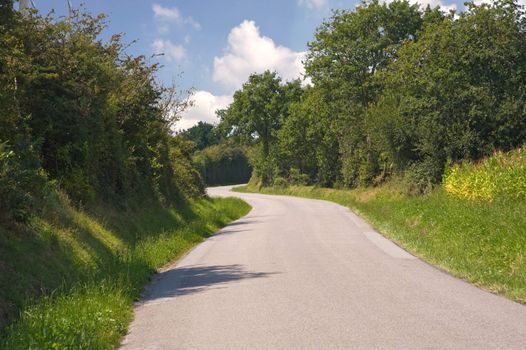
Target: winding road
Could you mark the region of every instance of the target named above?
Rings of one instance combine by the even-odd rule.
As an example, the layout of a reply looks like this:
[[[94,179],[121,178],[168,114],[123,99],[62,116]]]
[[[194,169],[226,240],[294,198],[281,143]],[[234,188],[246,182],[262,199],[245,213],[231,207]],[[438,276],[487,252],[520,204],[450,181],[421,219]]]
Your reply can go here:
[[[174,266],[159,274],[135,310],[135,318],[122,345],[122,349],[156,350],[161,349],[526,349],[526,307],[487,292],[443,272],[414,257],[380,235],[369,225],[346,208],[330,202],[289,197],[229,192],[230,187],[209,188],[211,196],[237,196],[248,202],[253,210],[198,246]]]

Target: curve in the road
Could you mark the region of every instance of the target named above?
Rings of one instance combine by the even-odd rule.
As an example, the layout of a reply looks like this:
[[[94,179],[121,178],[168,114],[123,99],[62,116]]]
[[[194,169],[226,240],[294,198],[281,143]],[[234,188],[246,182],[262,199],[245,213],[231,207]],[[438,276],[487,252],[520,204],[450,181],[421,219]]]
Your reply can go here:
[[[208,189],[212,196],[239,196],[254,207],[249,215],[231,224],[197,247],[176,265],[160,274],[135,312],[135,318],[121,349],[477,349],[526,349],[526,307],[482,290],[449,275],[417,259],[380,235],[370,226],[346,208],[330,202],[289,197],[231,193],[228,187]]]

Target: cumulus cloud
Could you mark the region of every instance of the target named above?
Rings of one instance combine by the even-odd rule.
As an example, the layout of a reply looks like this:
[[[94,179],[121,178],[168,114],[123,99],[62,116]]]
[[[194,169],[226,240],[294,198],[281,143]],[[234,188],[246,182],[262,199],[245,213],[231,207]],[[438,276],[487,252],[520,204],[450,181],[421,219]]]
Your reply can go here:
[[[186,49],[182,45],[178,45],[174,44],[169,40],[160,39],[156,39],[152,44],[153,51],[157,54],[164,54],[165,59],[169,62],[175,61],[180,62],[185,59],[186,55]]]
[[[311,10],[320,10],[324,8],[328,5],[328,0],[298,0],[298,5],[306,7]]]
[[[233,28],[229,34],[228,39],[228,45],[223,56],[214,58],[214,65],[213,80],[220,83],[229,88],[238,89],[247,80],[249,75],[253,73],[261,73],[266,70],[277,71],[280,76],[285,80],[292,80],[301,77],[304,73],[304,68],[302,62],[305,56],[305,52],[296,52],[286,47],[282,46],[276,45],[272,39],[261,35],[259,30],[254,21],[245,20],[238,26]]]
[[[201,25],[194,19],[190,16],[186,17],[182,16],[181,12],[175,7],[170,8],[157,4],[153,4],[152,9],[154,13],[154,17],[160,22],[159,27],[162,31],[167,29],[166,22],[174,22],[180,25],[187,24],[198,30],[201,29]]]
[[[191,98],[195,104],[183,112],[181,120],[177,123],[176,127],[178,130],[187,129],[202,121],[210,123],[216,123],[219,121],[215,113],[216,110],[226,108],[233,101],[233,97],[229,95],[217,96],[207,91],[201,90],[194,93]]]

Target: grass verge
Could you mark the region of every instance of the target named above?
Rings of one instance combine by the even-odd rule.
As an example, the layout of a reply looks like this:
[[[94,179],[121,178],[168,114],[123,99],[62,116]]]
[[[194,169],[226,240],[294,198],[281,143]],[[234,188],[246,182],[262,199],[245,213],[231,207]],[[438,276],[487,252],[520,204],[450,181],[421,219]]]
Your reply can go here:
[[[264,188],[260,190],[254,187],[243,187],[235,189],[240,192],[257,192],[269,194],[280,194],[327,200],[349,207],[367,220],[384,235],[414,254],[439,267],[486,290],[503,295],[518,302],[526,303],[526,201],[518,200],[473,201],[456,197],[441,189],[424,196],[410,196],[397,189],[396,185],[388,184],[382,187],[368,189],[342,190],[300,186],[294,186],[282,188]]]
[[[111,349],[118,345],[127,328],[132,316],[133,301],[139,298],[141,290],[158,268],[173,261],[197,244],[231,221],[247,214],[251,207],[241,200],[233,198],[209,198],[197,200],[177,208],[153,208],[132,212],[121,212],[108,208],[98,208],[98,213],[89,213],[73,208],[64,196],[57,194],[41,217],[34,220],[29,226],[11,227],[0,226],[0,309],[4,323],[15,320],[4,329],[0,342],[0,349]]]

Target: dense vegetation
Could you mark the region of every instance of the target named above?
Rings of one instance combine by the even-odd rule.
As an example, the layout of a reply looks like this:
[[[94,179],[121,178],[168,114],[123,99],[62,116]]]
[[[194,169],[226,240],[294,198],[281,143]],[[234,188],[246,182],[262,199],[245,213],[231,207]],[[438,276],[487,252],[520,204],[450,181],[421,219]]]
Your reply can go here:
[[[513,1],[507,0],[477,6],[469,2],[465,11],[455,14],[398,1],[380,4],[376,1],[363,3],[351,11],[335,11],[332,17],[317,29],[314,40],[310,42],[305,67],[312,84],[302,88],[295,82],[283,84],[275,73],[268,72],[252,75],[242,89],[235,93],[233,104],[218,114],[221,119],[220,128],[226,129],[228,134],[253,147],[251,160],[255,175],[265,185],[288,183],[318,184],[323,186],[352,187],[378,184],[395,175],[405,176],[412,192],[426,192],[441,182],[446,166],[451,163],[477,160],[498,150],[508,151],[526,142],[526,22],[523,10]]]
[[[170,129],[178,118],[178,111],[185,107],[186,102],[177,100],[174,88],[161,86],[155,81],[156,64],[150,64],[144,56],[133,57],[126,53],[120,35],[114,35],[107,43],[98,38],[104,29],[104,16],[93,16],[74,9],[69,17],[60,19],[35,14],[25,17],[14,11],[12,1],[2,0],[0,29],[0,109],[2,114],[0,129],[2,190],[11,194],[0,197],[2,212],[18,219],[23,219],[36,208],[37,201],[45,195],[46,183],[56,185],[65,191],[75,203],[89,203],[100,200],[125,206],[136,200],[166,203],[178,202],[185,196],[193,196],[204,193],[198,173],[192,170],[191,159],[182,158],[181,143],[174,142]],[[174,162],[186,170],[184,176],[178,176]]]
[[[13,10],[13,0],[0,0],[0,349],[106,349],[115,347],[124,333],[131,316],[132,304],[149,278],[158,268],[174,259],[228,222],[245,214],[249,206],[237,199],[206,199],[202,177],[193,162],[193,144],[172,133],[173,127],[188,102],[179,98],[175,88],[161,86],[154,77],[159,67],[146,57],[129,55],[120,35],[114,35],[108,40],[100,39],[105,27],[104,15],[94,16],[82,10],[73,10],[67,18],[57,18],[52,14],[44,17],[32,10],[24,16]]]
[[[181,132],[177,137],[182,140],[186,140],[188,144],[186,148],[193,151],[192,157],[194,164],[200,172],[202,178],[207,185],[222,185],[246,183],[250,179],[252,172],[247,155],[247,148],[232,140],[220,129],[211,124],[201,121],[194,126]]]
[[[246,148],[231,142],[227,142],[220,144],[211,146],[199,152],[196,152],[193,157],[194,163],[200,171],[203,178],[207,185],[222,185],[247,183],[251,177],[252,171],[246,153]]]

